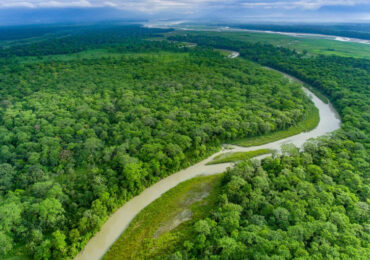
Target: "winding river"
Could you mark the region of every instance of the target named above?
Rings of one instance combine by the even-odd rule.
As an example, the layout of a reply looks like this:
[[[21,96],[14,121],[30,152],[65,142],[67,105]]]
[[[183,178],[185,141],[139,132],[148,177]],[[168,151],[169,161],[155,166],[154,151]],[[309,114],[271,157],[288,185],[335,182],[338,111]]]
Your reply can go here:
[[[229,163],[210,165],[205,165],[214,159],[214,157],[227,152],[243,152],[266,148],[280,151],[280,145],[290,143],[295,145],[301,147],[304,142],[311,138],[315,138],[327,134],[340,128],[340,119],[337,113],[331,104],[326,104],[306,88],[304,88],[305,93],[311,97],[314,104],[319,109],[320,121],[317,127],[311,131],[303,133],[263,145],[250,147],[243,147],[232,145],[227,148],[231,149],[223,149],[204,160],[194,165],[180,171],[165,178],[144,190],[143,192],[126,203],[108,218],[97,234],[90,240],[82,251],[76,256],[75,260],[93,260],[102,258],[105,253],[115,241],[128,226],[135,216],[143,209],[167,191],[176,186],[180,183],[200,175],[209,175],[224,172],[227,168],[232,166],[234,163]],[[284,74],[288,79],[302,83],[299,80],[291,76]],[[234,52],[228,57],[233,58],[239,56],[238,52]],[[268,155],[263,155],[256,158],[262,158]]]
[[[370,44],[370,40],[362,39],[347,37],[331,35],[322,34],[314,33],[305,33],[285,32],[276,31],[264,30],[244,29],[242,29],[225,27],[218,30],[223,31],[242,31],[251,32],[262,33],[273,34],[277,34],[295,37],[314,38],[318,38],[332,40],[344,42],[351,42],[365,44]]]
[[[208,32],[206,31],[223,32],[245,32],[258,33],[273,34],[277,34],[294,37],[303,38],[314,38],[332,40],[344,42],[348,42],[364,44],[370,44],[370,40],[355,38],[339,36],[314,33],[304,33],[288,32],[274,31],[266,30],[246,29],[223,26],[221,27],[202,28],[192,27],[187,27],[180,24],[179,25],[175,25],[162,25],[158,26],[158,25],[153,26],[147,25],[147,27],[166,28],[175,28],[180,30],[189,31],[203,31]]]

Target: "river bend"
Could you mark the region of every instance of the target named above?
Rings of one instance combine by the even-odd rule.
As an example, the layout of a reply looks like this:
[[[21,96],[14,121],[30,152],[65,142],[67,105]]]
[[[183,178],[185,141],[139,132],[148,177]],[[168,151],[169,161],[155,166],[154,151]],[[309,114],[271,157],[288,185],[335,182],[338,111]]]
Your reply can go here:
[[[115,242],[137,214],[143,209],[170,189],[185,181],[200,175],[208,175],[222,173],[229,167],[233,166],[233,163],[229,163],[210,165],[205,165],[217,156],[224,153],[233,152],[245,152],[265,148],[280,151],[280,145],[290,143],[299,147],[310,138],[315,138],[327,134],[340,128],[340,119],[337,113],[331,104],[326,104],[322,101],[310,91],[303,87],[306,94],[310,96],[315,106],[319,109],[320,121],[316,128],[308,132],[304,132],[296,135],[263,145],[250,147],[243,147],[232,145],[228,149],[224,149],[197,163],[189,167],[171,175],[154,184],[146,189],[140,194],[127,202],[108,218],[97,234],[90,240],[82,251],[76,256],[75,260],[93,260],[102,258],[105,253],[110,247]],[[297,79],[284,73],[283,74],[291,80],[303,83]],[[237,57],[240,53],[234,52],[228,57],[233,58]],[[256,158],[262,158],[269,155],[263,155]]]

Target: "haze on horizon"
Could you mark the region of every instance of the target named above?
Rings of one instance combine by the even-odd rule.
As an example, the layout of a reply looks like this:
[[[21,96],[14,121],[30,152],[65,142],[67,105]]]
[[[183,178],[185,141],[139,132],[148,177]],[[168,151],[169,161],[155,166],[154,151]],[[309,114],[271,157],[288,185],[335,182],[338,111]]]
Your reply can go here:
[[[209,22],[296,22],[332,22],[336,23],[355,22],[370,22],[370,0],[109,0],[105,1],[91,0],[1,0],[0,5],[0,25],[33,24],[41,24],[67,22],[93,22],[113,20],[177,20]]]

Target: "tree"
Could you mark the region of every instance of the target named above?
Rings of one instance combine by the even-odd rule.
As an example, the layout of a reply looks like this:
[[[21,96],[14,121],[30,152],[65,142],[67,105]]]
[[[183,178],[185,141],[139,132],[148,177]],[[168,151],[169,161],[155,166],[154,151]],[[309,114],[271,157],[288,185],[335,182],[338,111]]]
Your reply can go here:
[[[223,237],[217,241],[218,246],[221,250],[221,256],[224,258],[234,258],[233,255],[237,255],[237,253],[236,249],[238,248],[238,244],[237,243],[233,238],[229,237]]]
[[[16,174],[16,172],[13,167],[9,164],[0,164],[0,195],[1,193],[3,194],[10,190],[13,185],[13,180]]]
[[[51,252],[52,243],[47,239],[48,240],[44,240],[35,250],[35,256],[34,254],[35,259],[39,259],[46,260],[50,259],[52,255]]]
[[[36,214],[37,218],[37,220],[44,229],[49,230],[56,229],[54,228],[59,227],[63,225],[65,219],[64,214],[64,210],[61,203],[56,199],[54,198],[46,198],[46,199],[39,203],[35,204],[32,206],[33,210]]]
[[[67,245],[66,240],[65,242],[66,237],[62,231],[58,230],[52,233],[53,240],[52,241],[52,245],[53,251],[52,249],[52,254],[55,259],[61,259],[65,257],[66,255],[67,249]]]
[[[208,235],[209,235],[211,231],[211,227],[208,222],[207,220],[201,220],[196,223],[195,223],[194,227],[195,231],[201,234]]]
[[[20,201],[9,199],[4,201],[4,202],[0,207],[0,230],[4,231],[6,234],[10,234],[18,230],[19,229],[17,228],[22,229],[22,220],[23,206]]]
[[[7,236],[3,231],[0,231],[0,246],[1,244],[0,251],[0,256],[3,255],[3,256],[7,254],[11,249],[12,251],[13,246],[13,242],[11,238],[12,237]]]
[[[289,224],[289,220],[290,214],[288,210],[284,208],[280,207],[277,208],[273,210],[273,215],[274,221],[278,227],[279,227],[286,229],[287,228]]]

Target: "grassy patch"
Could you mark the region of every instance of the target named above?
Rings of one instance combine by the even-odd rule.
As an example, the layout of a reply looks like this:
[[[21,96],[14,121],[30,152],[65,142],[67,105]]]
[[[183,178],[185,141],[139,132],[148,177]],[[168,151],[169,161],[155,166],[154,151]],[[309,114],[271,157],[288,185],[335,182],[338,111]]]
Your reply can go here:
[[[223,49],[213,49],[216,51],[220,52],[221,54],[222,55],[227,57],[231,55],[232,53],[232,51]]]
[[[224,163],[230,162],[234,162],[251,159],[252,158],[261,155],[268,154],[272,152],[272,150],[268,149],[260,149],[258,150],[246,152],[242,152],[228,153],[217,156],[214,160],[206,164],[209,164],[207,165]]]
[[[275,132],[270,133],[266,135],[248,138],[239,140],[232,142],[234,144],[246,147],[262,145],[268,143],[292,136],[300,133],[309,131],[315,128],[318,124],[320,120],[319,112],[316,107],[311,107],[306,113],[304,119],[296,125],[292,126],[287,129]]]
[[[195,178],[180,184],[167,192],[158,199],[152,203],[137,215],[130,225],[117,241],[113,245],[102,259],[146,259],[158,257],[171,252],[184,241],[192,237],[192,225],[198,220],[206,217],[214,206],[221,187],[222,174],[217,175],[205,176]]]

